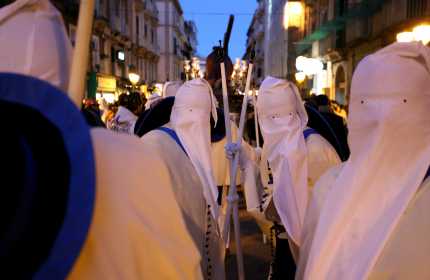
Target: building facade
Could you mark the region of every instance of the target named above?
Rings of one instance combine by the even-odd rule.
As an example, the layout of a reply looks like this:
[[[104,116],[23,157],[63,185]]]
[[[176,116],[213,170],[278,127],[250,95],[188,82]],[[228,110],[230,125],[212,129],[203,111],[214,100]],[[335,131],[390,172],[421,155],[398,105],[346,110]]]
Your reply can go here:
[[[397,34],[403,31],[411,31],[413,27],[428,22],[430,18],[430,0],[399,0],[393,1],[385,0],[375,0],[371,1],[361,0],[315,0],[303,2],[306,10],[305,15],[306,26],[300,40],[297,44],[299,54],[320,60],[324,64],[322,81],[313,82],[313,88],[319,94],[325,94],[343,106],[348,104],[350,85],[354,70],[362,58],[396,41]]]
[[[258,0],[258,6],[254,14],[250,25],[247,32],[247,52],[244,57],[244,59],[250,59],[252,55],[253,59],[254,69],[252,79],[252,84],[255,86],[259,86],[263,80],[266,75],[265,68],[265,4],[265,0]]]
[[[89,97],[102,96],[111,101],[117,98],[119,94],[133,90],[144,90],[143,84],[147,86],[164,82],[170,80],[180,80],[183,74],[183,60],[192,58],[195,54],[197,47],[197,29],[194,21],[185,21],[179,0],[95,0],[95,13],[90,53],[89,74],[89,81],[96,85],[96,92],[88,92]],[[51,0],[62,13],[66,26],[73,45],[75,39],[76,27],[79,11],[79,0]],[[136,86],[132,86],[128,76],[130,72],[137,73],[140,77],[140,81]]]
[[[113,79],[117,80],[117,91],[123,91],[131,86],[128,77],[130,71],[136,72],[141,78],[140,84],[149,84],[157,81],[157,67],[159,56],[159,49],[157,39],[158,12],[153,1],[131,0],[96,0],[96,15],[94,23],[94,32],[92,40],[92,58],[91,69],[98,74],[97,80],[99,85],[98,91],[102,92],[111,85],[113,85]]]
[[[397,36],[400,32],[411,31],[416,26],[430,23],[430,0],[303,0],[299,1],[263,0],[265,8],[264,21],[265,30],[264,37],[265,44],[264,67],[264,74],[288,78],[294,81],[295,74],[301,70],[297,70],[297,64],[305,58],[313,61],[314,69],[309,70],[304,81],[297,82],[302,91],[303,95],[314,94],[325,94],[338,103],[345,106],[348,104],[351,80],[353,72],[362,58],[396,41]],[[293,2],[301,3],[301,11],[302,23],[299,27],[291,28],[285,28],[285,22],[286,5]],[[248,42],[254,37],[250,32]],[[250,28],[255,25],[254,20]]]
[[[198,43],[197,36],[197,27],[194,21],[190,20],[186,20],[184,23],[184,29],[186,38],[186,42],[184,44],[184,50],[183,55],[188,59],[190,59],[196,55]]]
[[[183,68],[185,59],[189,59],[195,54],[197,43],[196,34],[197,30],[193,22],[184,20],[182,8],[178,0],[156,0],[156,4],[159,14],[158,36],[160,49],[160,58],[158,64],[158,77],[160,82],[163,82],[183,79],[184,72]]]
[[[112,102],[122,93],[132,90],[140,90],[140,85],[153,83],[158,80],[157,69],[160,52],[157,35],[158,13],[154,0],[95,0],[95,14],[90,48],[89,77],[97,85],[95,94],[99,97],[103,96],[107,101]],[[62,13],[65,20],[66,27],[73,45],[75,40],[76,26],[79,8],[79,1],[74,0],[52,1]],[[141,79],[137,87],[133,89],[127,74],[132,71],[138,73]],[[87,92],[89,96],[93,97],[94,93]]]

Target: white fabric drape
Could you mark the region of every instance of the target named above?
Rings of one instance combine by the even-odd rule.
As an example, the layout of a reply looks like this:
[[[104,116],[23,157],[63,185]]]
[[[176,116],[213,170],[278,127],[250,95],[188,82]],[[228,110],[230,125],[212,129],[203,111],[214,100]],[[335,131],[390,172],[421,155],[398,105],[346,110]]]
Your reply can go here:
[[[98,128],[91,131],[96,163],[96,198],[93,219],[87,239],[79,257],[69,275],[68,280],[103,279],[107,280],[122,279],[134,280],[143,279],[202,279],[200,248],[194,243],[187,226],[187,222],[177,201],[175,193],[175,183],[169,166],[152,146],[143,144],[139,138],[124,134],[117,134],[105,129]]]
[[[430,163],[430,116],[428,112],[430,105],[430,49],[420,43],[395,43],[363,59],[357,68],[352,80],[349,125],[349,140],[351,155],[333,185],[324,202],[309,251],[303,274],[299,279],[366,279],[380,254],[386,242],[421,183]]]
[[[177,134],[197,172],[204,188],[203,192],[207,203],[210,207],[213,216],[217,221],[219,213],[219,208],[217,202],[218,192],[216,183],[214,177],[212,165],[211,150],[210,127],[210,119],[211,113],[216,123],[217,120],[216,108],[214,102],[215,98],[213,95],[210,85],[203,79],[196,79],[184,83],[179,89],[176,96],[170,119],[170,124]]]
[[[173,81],[171,82],[166,82],[163,87],[162,93],[162,97],[164,98],[174,96],[172,97],[176,96],[176,94],[178,90],[182,84],[182,81]]]
[[[0,9],[0,72],[6,72],[17,73],[32,76],[44,80],[65,91],[67,90],[71,61],[72,49],[70,41],[67,35],[61,15],[51,3],[47,0],[18,0],[13,3],[6,6]]]
[[[307,179],[308,175],[307,164],[307,151],[303,131],[306,126],[308,119],[305,109],[297,89],[293,84],[285,80],[268,77],[263,82],[260,87],[257,105],[261,130],[264,140],[264,144],[262,152],[262,158],[267,159],[273,172],[273,198],[276,209],[288,234],[296,245],[300,245],[300,236],[308,198],[307,191]]]

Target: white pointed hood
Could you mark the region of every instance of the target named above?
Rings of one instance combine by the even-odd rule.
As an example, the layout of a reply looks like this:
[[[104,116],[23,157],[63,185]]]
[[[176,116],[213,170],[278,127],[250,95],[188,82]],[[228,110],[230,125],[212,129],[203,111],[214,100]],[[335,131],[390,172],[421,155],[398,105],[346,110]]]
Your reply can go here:
[[[163,87],[162,95],[165,99],[165,97],[176,96],[176,94],[178,90],[182,84],[182,81],[173,81],[171,82],[166,82]]]
[[[213,173],[211,154],[210,121],[211,113],[216,123],[217,120],[216,108],[214,102],[215,98],[211,88],[207,81],[203,79],[194,79],[183,84],[179,89],[177,93],[171,115],[170,122],[184,147],[202,183],[204,196],[208,205],[210,205],[212,215],[217,221],[218,217],[218,206],[217,202],[218,192]]]
[[[32,76],[46,81],[63,90],[67,90],[71,60],[72,48],[69,38],[68,38],[60,12],[51,4],[49,0],[18,0],[0,9],[0,72],[6,72],[17,73]]]
[[[295,85],[287,81],[271,77],[267,77],[263,82],[260,88],[257,106],[261,130],[264,140],[264,144],[262,154],[262,159],[267,159],[273,172],[274,179],[273,190],[273,197],[276,209],[289,235],[297,245],[300,245],[300,239],[304,216],[308,198],[307,176],[308,172],[307,167],[307,151],[303,131],[305,129],[308,119],[304,106],[298,91]]]
[[[348,279],[355,280],[367,278],[390,235],[422,182],[430,163],[430,113],[430,49],[420,43],[395,43],[363,59],[358,66],[352,79],[350,111],[348,123],[349,127],[349,140],[351,155],[333,185],[322,208],[307,261],[304,275],[304,279]]]

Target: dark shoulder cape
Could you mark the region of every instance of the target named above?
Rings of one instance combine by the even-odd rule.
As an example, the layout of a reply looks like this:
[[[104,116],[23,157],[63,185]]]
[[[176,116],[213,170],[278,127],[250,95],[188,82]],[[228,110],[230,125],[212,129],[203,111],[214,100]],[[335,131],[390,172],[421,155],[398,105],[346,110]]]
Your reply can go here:
[[[163,126],[169,122],[171,113],[174,103],[175,97],[168,97],[165,98],[152,108],[145,111],[140,115],[136,123],[134,132],[137,136],[142,137],[147,133],[160,127]],[[214,128],[214,120],[211,117],[211,141],[216,142],[220,141],[224,138],[226,133],[225,128],[223,111],[217,107],[218,118],[218,122]]]

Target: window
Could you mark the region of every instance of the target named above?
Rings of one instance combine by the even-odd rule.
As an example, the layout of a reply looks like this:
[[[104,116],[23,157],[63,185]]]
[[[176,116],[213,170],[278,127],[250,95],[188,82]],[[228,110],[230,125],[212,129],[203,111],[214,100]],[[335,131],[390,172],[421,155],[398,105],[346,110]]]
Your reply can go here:
[[[419,17],[424,15],[426,11],[427,1],[425,0],[408,0],[407,3],[407,17],[410,18]]]
[[[151,31],[151,43],[154,44],[155,40],[155,33],[153,28]]]
[[[346,13],[347,7],[347,2],[349,1],[345,0],[338,0],[337,5],[338,3],[337,7],[337,11],[336,15],[340,17],[341,16],[342,16]]]
[[[177,46],[177,39],[175,38],[173,38],[173,42],[174,54],[177,55],[178,54],[178,50],[176,49],[178,49]]]
[[[113,2],[115,2],[115,15],[119,17],[120,15],[121,2],[122,1],[118,0]]]
[[[136,40],[139,44],[140,34],[140,23],[139,16],[136,16]]]
[[[144,34],[145,40],[147,38],[148,28],[147,29],[147,24],[145,24],[144,27]]]
[[[127,26],[129,24],[128,5],[128,0],[123,0],[124,4],[123,10],[124,8],[125,22]]]

